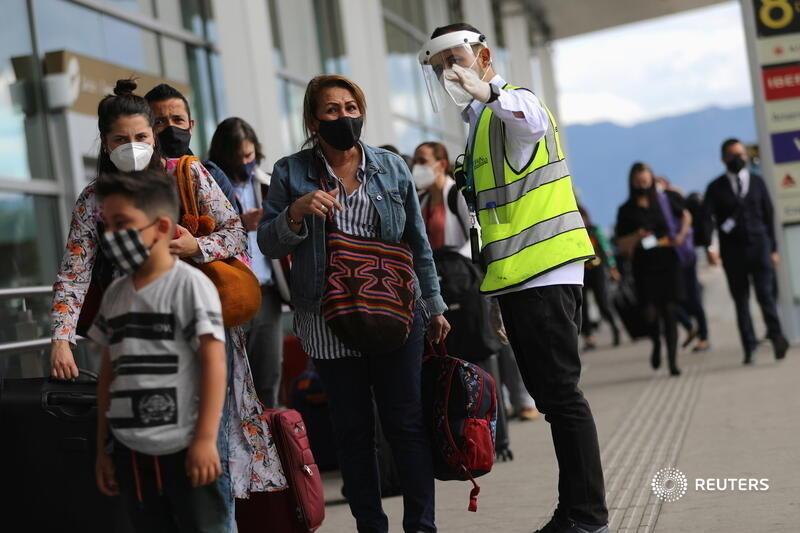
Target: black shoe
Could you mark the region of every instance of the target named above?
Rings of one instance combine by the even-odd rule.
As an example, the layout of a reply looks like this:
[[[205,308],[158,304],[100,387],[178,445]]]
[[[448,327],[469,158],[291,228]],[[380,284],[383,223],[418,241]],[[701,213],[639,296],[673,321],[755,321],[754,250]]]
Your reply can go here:
[[[784,359],[789,348],[789,344],[785,337],[781,335],[780,337],[773,342],[774,347],[775,359],[780,360]]]
[[[572,527],[569,520],[565,518],[556,510],[551,518],[547,523],[547,524],[540,529],[533,532],[536,533],[559,533],[566,530],[566,528]]]
[[[596,526],[589,525],[572,522],[570,526],[565,529],[559,530],[559,533],[609,533],[610,531],[608,525]]]
[[[619,329],[615,328],[612,330],[613,340],[613,346],[617,348],[620,344],[620,333]]]
[[[565,529],[559,530],[559,533],[609,533],[610,531],[608,525],[596,526],[589,525],[571,522],[571,526]]]
[[[670,370],[670,376],[674,376],[676,377],[681,375],[681,372],[679,368],[675,367],[671,367]]]
[[[753,363],[753,352],[748,350],[745,354],[743,362],[744,365],[752,365]]]

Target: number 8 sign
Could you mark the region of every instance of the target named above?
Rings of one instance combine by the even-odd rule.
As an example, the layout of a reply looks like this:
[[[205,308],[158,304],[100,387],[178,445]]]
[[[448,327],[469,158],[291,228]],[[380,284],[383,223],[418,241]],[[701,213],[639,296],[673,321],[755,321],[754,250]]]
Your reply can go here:
[[[754,4],[757,24],[757,32],[759,37],[763,37],[800,32],[800,0],[754,0]]]

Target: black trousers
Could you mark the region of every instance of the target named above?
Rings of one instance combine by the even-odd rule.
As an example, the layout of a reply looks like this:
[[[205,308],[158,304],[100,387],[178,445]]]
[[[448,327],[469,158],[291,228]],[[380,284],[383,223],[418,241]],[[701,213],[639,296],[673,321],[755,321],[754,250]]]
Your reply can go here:
[[[770,256],[770,251],[766,243],[760,243],[737,250],[723,250],[722,258],[730,292],[736,305],[737,321],[744,352],[752,352],[759,343],[756,338],[749,306],[751,280],[767,329],[768,336],[773,342],[783,338],[775,297],[775,272]]]
[[[506,329],[526,388],[533,397],[539,410],[550,424],[553,441],[559,467],[559,500],[557,513],[576,521],[592,525],[602,525],[608,522],[603,473],[595,424],[589,405],[578,386],[581,370],[578,341],[581,319],[582,288],[575,285],[556,285],[528,289],[498,296]]]
[[[333,423],[340,467],[351,512],[356,519],[358,533],[385,533],[389,531],[388,519],[382,508],[379,473],[376,451],[373,398],[376,404],[382,430],[389,443],[398,470],[404,505],[403,530],[409,532],[435,532],[435,490],[430,440],[424,424],[421,394],[421,364],[424,345],[424,319],[417,312],[412,330],[404,346],[393,352],[327,360],[319,359],[314,361],[329,399],[330,415]]]

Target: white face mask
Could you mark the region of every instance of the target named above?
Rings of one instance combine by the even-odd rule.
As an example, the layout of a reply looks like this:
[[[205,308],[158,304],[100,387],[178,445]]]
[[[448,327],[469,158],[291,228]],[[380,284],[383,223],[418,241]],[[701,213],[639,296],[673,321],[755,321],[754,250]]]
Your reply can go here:
[[[416,188],[421,191],[427,189],[432,185],[433,185],[436,179],[436,175],[434,170],[430,165],[424,164],[415,164],[413,167],[412,174]]]
[[[119,171],[126,172],[139,171],[145,169],[149,165],[154,150],[153,146],[147,143],[139,142],[133,142],[120,145],[112,151],[109,155],[112,162]]]
[[[442,85],[444,89],[451,98],[458,108],[462,111],[469,106],[473,99],[472,95],[464,89],[458,81],[458,76],[450,69],[446,69],[443,73]]]

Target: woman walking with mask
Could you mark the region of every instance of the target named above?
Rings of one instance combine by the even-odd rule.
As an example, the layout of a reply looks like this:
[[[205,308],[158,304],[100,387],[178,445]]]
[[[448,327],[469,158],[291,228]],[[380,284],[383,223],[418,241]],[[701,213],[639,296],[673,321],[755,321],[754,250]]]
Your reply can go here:
[[[618,210],[616,228],[617,244],[622,254],[631,257],[637,298],[650,325],[653,345],[651,356],[651,366],[657,370],[661,364],[661,336],[666,340],[669,369],[671,376],[681,375],[677,363],[677,305],[685,293],[678,250],[685,242],[691,227],[691,218],[686,210],[681,196],[671,191],[657,191],[654,175],[649,166],[643,163],[634,163],[629,174],[629,198]]]

